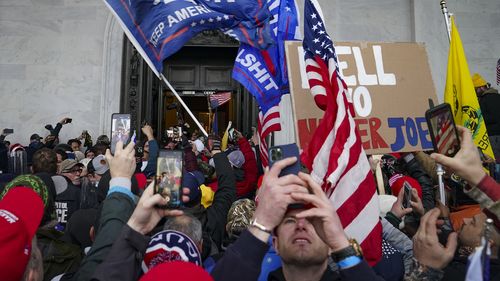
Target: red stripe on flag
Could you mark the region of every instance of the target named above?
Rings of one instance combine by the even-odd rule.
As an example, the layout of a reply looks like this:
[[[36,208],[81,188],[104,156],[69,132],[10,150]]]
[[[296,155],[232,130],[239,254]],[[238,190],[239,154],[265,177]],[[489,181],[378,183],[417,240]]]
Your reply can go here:
[[[337,60],[333,43],[329,37],[325,35],[324,25],[317,24],[323,19],[309,18],[305,21],[305,32],[310,41],[304,40],[306,71],[312,95],[317,106],[325,111],[324,115],[313,135],[312,139],[308,146],[303,149],[301,160],[311,171],[311,175],[316,182],[320,183],[336,209],[337,213],[348,236],[356,238],[363,248],[366,260],[372,265],[376,264],[382,256],[382,229],[379,217],[378,198],[374,179],[358,133],[355,126],[353,105],[347,101],[347,86],[339,75]],[[318,3],[306,0],[306,9],[311,9],[311,4],[318,11]]]

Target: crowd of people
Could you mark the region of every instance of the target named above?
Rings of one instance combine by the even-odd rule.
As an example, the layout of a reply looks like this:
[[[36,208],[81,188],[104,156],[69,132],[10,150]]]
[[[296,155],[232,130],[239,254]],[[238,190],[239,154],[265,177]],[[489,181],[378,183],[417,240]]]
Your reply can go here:
[[[2,134],[0,206],[0,275],[2,280],[121,280],[209,280],[226,281],[287,280],[465,280],[467,268],[467,259],[486,236],[491,247],[490,280],[500,280],[500,263],[497,256],[500,243],[500,185],[485,172],[485,166],[467,128],[459,127],[461,149],[453,158],[434,153],[419,152],[385,154],[380,161],[368,158],[374,170],[381,165],[386,195],[380,194],[382,232],[382,257],[374,265],[365,261],[359,244],[345,233],[333,204],[305,169],[299,173],[279,177],[282,170],[300,160],[294,157],[283,159],[264,172],[259,159],[256,135],[248,139],[236,130],[227,140],[216,135],[200,138],[197,132],[186,130],[179,141],[172,139],[158,141],[150,124],[142,127],[143,141],[126,143],[118,142],[113,156],[109,150],[111,142],[107,136],[99,136],[94,145],[88,132],[65,143],[59,139],[59,131],[72,119],[64,118],[54,127],[46,128],[51,132],[43,139],[37,134],[32,135],[27,146],[6,144],[6,136]],[[172,199],[155,192],[154,186],[160,149],[183,151],[181,208],[165,208]],[[435,167],[439,163],[446,167],[445,181],[448,194],[447,204],[443,205],[439,200]],[[27,172],[16,174],[9,170],[8,159],[14,150],[26,156]],[[410,199],[406,203],[405,184],[410,186]],[[494,222],[485,236],[487,218]]]

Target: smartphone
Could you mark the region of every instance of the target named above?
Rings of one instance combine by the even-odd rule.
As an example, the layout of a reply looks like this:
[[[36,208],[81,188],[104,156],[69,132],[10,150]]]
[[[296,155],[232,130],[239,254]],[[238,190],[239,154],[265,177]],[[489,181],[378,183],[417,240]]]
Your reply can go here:
[[[283,159],[290,157],[297,157],[297,161],[292,165],[287,167],[282,170],[279,176],[285,176],[283,175],[293,174],[297,175],[301,169],[300,160],[299,162],[300,156],[298,147],[295,143],[291,144],[276,146],[270,148],[268,153],[269,157],[269,166],[272,167],[274,163]]]
[[[458,132],[453,117],[450,105],[446,102],[426,111],[425,115],[435,152],[451,157],[453,157],[460,149],[460,142]]]
[[[144,147],[141,145],[139,145],[135,147],[135,157],[137,157],[142,158],[144,155]]]
[[[167,206],[157,206],[163,208],[179,208],[182,204],[182,189],[181,185],[182,181],[183,159],[183,152],[178,150],[160,150],[157,162],[157,167],[155,179],[154,192],[161,195],[169,200]]]
[[[115,113],[112,114],[111,135],[111,152],[114,153],[116,148],[116,144],[120,141],[122,141],[124,146],[127,145],[130,139],[131,118],[131,114],[122,114]]]
[[[229,141],[233,141],[234,140],[234,136],[235,132],[234,128],[231,128],[228,132],[228,137]]]
[[[72,122],[72,118],[67,118],[66,123],[67,124],[71,123]]]
[[[412,196],[412,189],[411,185],[407,182],[405,181],[403,186],[404,190],[403,200],[402,205],[403,209],[407,208],[411,208],[411,204],[410,204]]]

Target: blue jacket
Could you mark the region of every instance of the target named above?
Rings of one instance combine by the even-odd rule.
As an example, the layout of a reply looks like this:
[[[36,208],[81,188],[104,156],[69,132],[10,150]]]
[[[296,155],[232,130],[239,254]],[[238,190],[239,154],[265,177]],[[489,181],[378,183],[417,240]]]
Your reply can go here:
[[[143,172],[148,178],[156,175],[156,171],[157,161],[159,153],[159,147],[158,142],[154,139],[149,141],[149,155],[148,162]]]

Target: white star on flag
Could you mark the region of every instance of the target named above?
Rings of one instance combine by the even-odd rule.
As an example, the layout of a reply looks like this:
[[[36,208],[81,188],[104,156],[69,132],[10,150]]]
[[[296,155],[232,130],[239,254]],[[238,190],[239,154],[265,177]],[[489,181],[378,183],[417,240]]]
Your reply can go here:
[[[194,22],[190,25],[193,27],[194,27],[198,24],[195,22]]]
[[[209,18],[208,20],[209,22],[213,22],[215,20],[213,18]]]
[[[222,17],[218,16],[217,15],[217,19],[216,17],[217,21],[221,21],[222,19]]]
[[[200,24],[204,24],[205,22],[206,21],[202,19],[201,21],[200,19]]]
[[[228,15],[224,15],[224,19],[228,20],[229,18],[229,16]]]
[[[285,6],[285,10],[288,12],[292,11],[291,10],[291,8],[287,6],[286,8]]]
[[[311,13],[311,18],[316,19],[317,17],[317,16],[314,12],[312,15]]]

